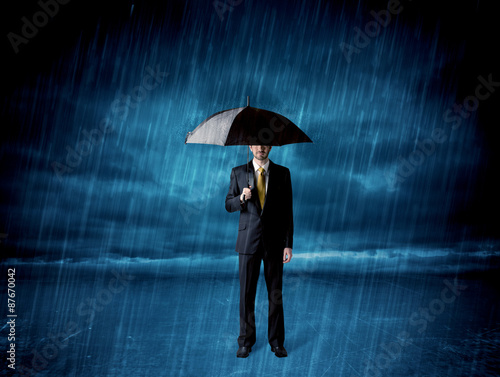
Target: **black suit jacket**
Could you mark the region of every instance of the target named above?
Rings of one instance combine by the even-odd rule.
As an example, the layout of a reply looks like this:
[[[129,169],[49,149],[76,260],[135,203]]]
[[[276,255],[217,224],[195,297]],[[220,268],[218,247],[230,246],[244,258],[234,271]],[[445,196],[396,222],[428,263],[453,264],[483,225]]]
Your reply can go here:
[[[247,165],[242,165],[232,169],[229,190],[225,202],[225,207],[228,212],[240,211],[240,215],[236,247],[236,251],[243,254],[254,254],[257,250],[261,238],[266,252],[282,257],[284,247],[293,248],[293,224],[292,189],[290,173],[288,168],[275,164],[270,160],[267,193],[264,208],[261,208],[256,186],[254,182],[254,168],[251,160],[248,164],[248,176],[247,172]],[[244,188],[248,186],[248,179],[252,192],[252,198],[245,203],[240,204],[240,196]]]

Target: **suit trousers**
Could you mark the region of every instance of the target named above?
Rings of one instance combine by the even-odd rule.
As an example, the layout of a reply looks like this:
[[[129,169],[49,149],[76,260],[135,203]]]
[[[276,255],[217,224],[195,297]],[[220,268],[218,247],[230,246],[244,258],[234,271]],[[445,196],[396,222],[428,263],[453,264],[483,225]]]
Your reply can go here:
[[[239,254],[240,306],[239,304],[240,320],[240,334],[238,338],[238,346],[252,347],[256,341],[255,302],[257,284],[260,272],[261,261],[264,260],[264,274],[267,288],[269,305],[268,316],[268,339],[269,343],[272,347],[283,346],[284,340],[284,319],[282,298],[283,258],[283,251],[278,252],[271,255],[265,251],[261,240],[258,250],[255,254]]]

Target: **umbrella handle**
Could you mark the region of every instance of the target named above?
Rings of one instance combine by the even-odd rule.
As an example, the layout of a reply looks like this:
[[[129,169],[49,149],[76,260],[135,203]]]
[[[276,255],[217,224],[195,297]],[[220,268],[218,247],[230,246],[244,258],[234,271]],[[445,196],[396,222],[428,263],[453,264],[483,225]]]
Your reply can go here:
[[[246,204],[247,203],[247,199],[245,194],[243,194],[244,198],[244,203]],[[252,186],[248,185],[248,189],[249,187],[251,189]]]
[[[247,161],[246,168],[247,182],[248,188],[252,188],[251,187],[249,183],[249,170],[248,166],[249,162],[249,146],[247,146]],[[244,203],[246,204],[247,202],[246,195],[244,195]],[[247,106],[249,106],[249,97],[247,97]]]

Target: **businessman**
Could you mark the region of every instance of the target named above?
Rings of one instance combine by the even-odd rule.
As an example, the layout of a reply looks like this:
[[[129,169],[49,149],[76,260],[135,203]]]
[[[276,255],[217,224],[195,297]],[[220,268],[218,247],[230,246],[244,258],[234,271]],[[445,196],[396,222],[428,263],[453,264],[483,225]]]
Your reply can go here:
[[[268,321],[268,341],[276,357],[287,357],[287,352],[284,347],[284,319],[282,297],[283,264],[292,260],[293,231],[292,189],[289,169],[273,163],[268,157],[272,147],[263,145],[250,147],[254,157],[248,164],[232,168],[229,191],[226,197],[225,206],[228,212],[240,212],[236,250],[239,254],[240,301],[239,305],[240,321],[237,357],[247,358],[256,341],[255,306],[255,298],[261,263],[264,262],[264,272],[268,295],[269,306]]]

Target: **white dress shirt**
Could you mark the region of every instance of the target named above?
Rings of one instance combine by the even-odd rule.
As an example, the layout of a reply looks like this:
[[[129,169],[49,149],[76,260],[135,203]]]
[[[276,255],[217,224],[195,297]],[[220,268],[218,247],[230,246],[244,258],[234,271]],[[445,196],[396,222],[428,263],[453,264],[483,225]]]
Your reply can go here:
[[[262,166],[258,165],[254,158],[252,160],[255,172],[254,181],[257,188],[257,183],[260,178],[260,172],[257,170],[261,167],[264,168],[265,172],[264,171],[266,190],[266,195],[267,193],[269,178],[269,173],[268,168],[269,170],[269,165],[270,161],[268,159],[267,163]]]

